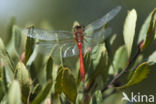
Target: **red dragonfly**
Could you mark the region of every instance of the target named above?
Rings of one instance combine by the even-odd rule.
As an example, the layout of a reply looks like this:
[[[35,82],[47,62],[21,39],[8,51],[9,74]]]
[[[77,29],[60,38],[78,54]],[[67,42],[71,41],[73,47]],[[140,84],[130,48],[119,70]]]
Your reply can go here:
[[[86,28],[83,26],[78,24],[78,23],[74,25],[73,30],[74,30],[73,32],[65,31],[50,31],[33,28],[33,33],[29,33],[29,29],[24,29],[23,32],[25,34],[29,37],[34,38],[40,40],[44,40],[40,42],[37,44],[45,48],[53,49],[52,55],[56,57],[54,58],[58,58],[63,57],[63,58],[72,56],[79,55],[80,59],[80,72],[81,80],[84,81],[85,75],[85,71],[83,59],[83,52],[87,51],[95,46],[101,42],[103,42],[108,36],[108,32],[109,34],[110,30],[109,28],[102,31],[101,28],[103,27],[118,14],[121,9],[121,7],[119,6],[113,9],[104,16],[101,18],[97,20],[86,26]],[[48,51],[44,49],[40,51]],[[62,52],[61,53],[61,54],[58,53]]]

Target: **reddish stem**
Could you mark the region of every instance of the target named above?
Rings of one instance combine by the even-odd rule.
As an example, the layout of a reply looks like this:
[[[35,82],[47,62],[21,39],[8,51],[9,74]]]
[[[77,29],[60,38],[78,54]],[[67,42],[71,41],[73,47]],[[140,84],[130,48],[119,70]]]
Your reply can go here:
[[[82,43],[80,42],[78,42],[79,53],[80,59],[80,72],[81,80],[84,81],[85,75],[85,71],[83,59],[82,52]]]

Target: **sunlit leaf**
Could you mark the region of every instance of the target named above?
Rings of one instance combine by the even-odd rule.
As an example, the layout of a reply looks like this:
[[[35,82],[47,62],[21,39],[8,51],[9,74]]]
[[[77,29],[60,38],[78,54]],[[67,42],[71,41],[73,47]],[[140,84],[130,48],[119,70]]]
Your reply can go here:
[[[133,10],[129,11],[125,21],[123,33],[124,37],[124,42],[125,42],[128,53],[128,55],[130,58],[133,43],[134,38],[135,34],[135,30],[137,17],[137,14],[134,8]]]
[[[14,64],[7,51],[5,48],[5,47],[2,40],[0,38],[0,55],[1,61],[2,59],[4,63],[3,64],[10,67],[12,71],[14,71],[14,67],[15,69]]]
[[[128,63],[128,55],[127,50],[125,45],[124,45],[120,47],[119,47],[115,53],[113,61],[113,65],[115,69],[114,70],[116,74],[120,71],[122,70],[120,69],[124,69]]]
[[[21,92],[20,85],[18,81],[14,80],[11,85],[10,90],[9,88],[8,99],[8,104],[21,104],[22,103],[21,100]]]
[[[132,75],[130,79],[127,84],[126,84],[119,88],[126,88],[134,85],[139,83],[145,79],[149,73],[149,64],[145,62],[145,63],[140,64],[136,69]]]
[[[28,84],[29,86],[30,82],[30,78],[29,73],[25,66],[22,62],[19,62],[16,67],[15,71],[16,75],[15,73],[15,78],[19,80],[20,83],[25,85],[26,84],[27,85]]]
[[[5,48],[5,47],[2,40],[0,38],[0,65],[3,70],[4,68],[3,73],[3,78],[4,78],[6,83],[5,82],[6,89],[8,85],[6,84],[10,83],[12,82],[10,81],[12,81],[14,76],[13,75],[14,70],[15,68],[14,64],[7,51]]]
[[[15,77],[19,82],[21,86],[22,96],[23,101],[26,103],[28,98],[30,89],[31,81],[28,70],[26,69],[25,65],[21,62],[19,62],[16,67],[15,72]]]
[[[17,62],[18,62],[20,58],[19,57],[21,45],[21,32],[19,28],[15,25],[14,25],[12,29],[12,36],[10,41],[7,46],[7,50],[10,56],[14,61],[15,64],[17,64]]]

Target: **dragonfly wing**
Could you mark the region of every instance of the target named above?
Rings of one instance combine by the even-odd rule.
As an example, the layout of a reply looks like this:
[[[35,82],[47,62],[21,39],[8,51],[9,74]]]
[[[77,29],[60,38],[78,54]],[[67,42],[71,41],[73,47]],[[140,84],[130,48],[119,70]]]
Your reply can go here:
[[[121,6],[119,6],[113,9],[101,18],[97,20],[86,26],[86,30],[85,31],[86,33],[92,30],[93,31],[98,29],[102,27],[111,20],[118,14],[121,9]]]
[[[23,29],[22,33],[25,35],[27,35],[29,37],[41,40],[46,40],[51,41],[49,40],[54,41],[59,41],[68,39],[72,39],[73,37],[73,33],[72,32],[64,31],[55,31],[43,30],[35,28],[36,29]],[[31,30],[33,31],[30,31]]]
[[[62,57],[68,57],[80,55],[79,54],[78,48],[76,43],[70,43],[68,44],[63,45],[62,50]]]
[[[72,40],[61,41],[57,43],[53,42],[54,41],[39,42],[37,45],[39,46],[40,50],[39,52],[46,54],[51,52],[53,57],[58,58],[62,57],[64,58],[68,57],[77,56],[79,54],[76,42],[72,39]]]
[[[111,28],[106,28],[103,30],[99,30],[92,34],[92,36],[86,36],[85,34],[84,39],[84,41],[85,49],[90,47],[91,48],[92,48],[96,45],[101,43],[105,41],[104,40],[108,38],[109,36],[110,38],[111,30],[112,32]]]

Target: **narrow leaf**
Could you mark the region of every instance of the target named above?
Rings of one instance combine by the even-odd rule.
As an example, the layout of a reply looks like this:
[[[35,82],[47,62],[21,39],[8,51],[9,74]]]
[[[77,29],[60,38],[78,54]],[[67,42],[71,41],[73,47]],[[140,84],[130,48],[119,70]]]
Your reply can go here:
[[[25,48],[26,51],[24,63],[26,64],[33,51],[35,43],[35,40],[32,38],[27,36],[26,45],[26,50]],[[29,32],[28,34],[33,34],[33,32],[34,26],[30,26],[29,29],[28,33]]]
[[[133,43],[135,32],[136,22],[137,18],[137,14],[134,8],[133,10],[129,11],[128,15],[127,16],[125,21],[123,34],[124,36],[124,41],[126,45],[128,51],[128,55],[130,58]]]
[[[62,92],[62,78],[63,74],[62,76],[63,72],[63,67],[61,67],[58,69],[58,73],[56,78],[55,89],[55,93],[58,94]]]
[[[149,26],[148,27],[146,33],[143,34],[146,34],[146,38],[144,39],[144,43],[142,47],[140,47],[142,51],[150,45],[154,39],[156,32],[156,9],[154,9],[151,14],[151,16],[149,16],[150,20]],[[147,18],[147,22],[149,21]],[[145,24],[147,25],[149,24]],[[143,29],[144,29],[144,28],[143,27]]]
[[[3,81],[2,81],[0,77],[0,87],[1,91],[0,92],[0,102],[2,100],[5,94],[5,89]]]
[[[140,33],[139,31],[138,43],[138,45],[141,41],[146,39],[146,36],[148,29],[149,28],[151,19],[152,13],[154,13],[155,10],[156,12],[156,9],[154,9],[148,16],[145,21],[141,28]]]
[[[12,37],[12,30],[14,25],[16,21],[14,17],[13,16],[10,20],[9,25],[8,23],[7,31],[6,40],[6,44],[7,46],[10,41]]]
[[[53,62],[52,57],[49,57],[46,67],[46,79],[48,80],[52,80],[52,74]]]

